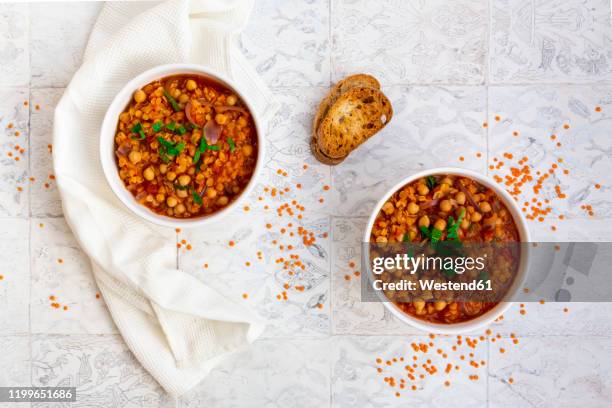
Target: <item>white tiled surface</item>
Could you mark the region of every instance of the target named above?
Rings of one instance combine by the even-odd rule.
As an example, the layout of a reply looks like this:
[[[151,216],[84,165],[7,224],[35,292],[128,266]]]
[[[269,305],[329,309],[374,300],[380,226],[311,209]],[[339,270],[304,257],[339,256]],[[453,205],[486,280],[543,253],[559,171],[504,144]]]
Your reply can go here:
[[[411,342],[429,342],[429,337],[394,320],[380,304],[360,302],[358,270],[362,233],[370,209],[387,187],[411,172],[443,165],[459,166],[502,176],[508,171],[487,168],[505,153],[529,157],[534,170],[546,168],[561,157],[564,165],[543,189],[542,197],[554,198],[554,186],[559,184],[569,198],[555,201],[554,217],[563,214],[567,219],[530,223],[536,240],[612,240],[612,164],[609,131],[612,120],[612,50],[609,0],[491,0],[487,1],[257,0],[254,14],[238,45],[273,90],[282,107],[270,123],[268,153],[263,180],[250,198],[249,211],[238,211],[229,222],[202,232],[180,234],[194,249],[179,249],[179,265],[225,294],[244,302],[270,321],[263,339],[215,369],[202,384],[178,402],[168,398],[128,351],[97,294],[88,262],[66,225],[52,175],[50,148],[54,107],[78,66],[100,3],[0,4],[0,248],[5,255],[0,262],[0,385],[74,385],[80,388],[80,406],[342,407],[443,406],[469,407],[562,406],[604,407],[612,405],[612,329],[610,304],[527,304],[523,316],[516,304],[491,329],[503,338],[479,343],[473,353],[488,365],[474,370],[459,362],[458,353],[449,353],[448,361],[432,350],[429,357],[442,370],[445,362],[462,364],[461,373],[448,376],[450,387],[444,386],[444,374],[417,380],[417,391],[403,391],[399,399],[381,377],[399,372],[377,374],[375,359],[412,358]],[[396,112],[392,123],[339,166],[330,168],[315,161],[307,148],[313,111],[332,81],[361,70],[379,76]],[[292,244],[307,268],[290,276],[274,260],[284,255],[278,243]],[[280,229],[289,222],[314,232],[317,244],[307,247]],[[275,208],[294,199],[307,208],[302,219],[278,218]],[[454,338],[436,338],[436,346],[448,350]],[[264,188],[289,190],[272,198]],[[590,218],[581,205],[592,205],[596,215]],[[288,282],[287,301],[276,300]],[[500,353],[500,343],[509,344],[507,353]],[[468,374],[479,374],[477,381],[468,380]],[[228,240],[237,242],[229,253]]]

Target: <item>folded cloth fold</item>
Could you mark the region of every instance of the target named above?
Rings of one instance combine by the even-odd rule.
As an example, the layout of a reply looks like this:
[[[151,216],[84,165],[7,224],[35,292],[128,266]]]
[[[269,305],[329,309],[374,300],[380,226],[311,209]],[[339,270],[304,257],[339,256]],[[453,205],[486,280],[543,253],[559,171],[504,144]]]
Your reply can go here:
[[[134,76],[157,65],[176,62],[189,62],[205,65],[227,75],[237,83],[265,123],[278,108],[271,94],[234,45],[234,37],[245,25],[253,4],[252,0],[172,0],[164,2],[107,3],[102,10],[90,36],[82,65],[67,88],[55,111],[53,147],[54,169],[66,219],[82,248],[90,258],[95,279],[117,327],[134,355],[167,392],[178,397],[196,385],[227,355],[246,346],[261,334],[266,325],[259,317],[237,302],[224,297],[188,272],[177,269],[175,231],[148,224],[125,209],[106,184],[98,157],[100,127],[107,108],[117,92]]]

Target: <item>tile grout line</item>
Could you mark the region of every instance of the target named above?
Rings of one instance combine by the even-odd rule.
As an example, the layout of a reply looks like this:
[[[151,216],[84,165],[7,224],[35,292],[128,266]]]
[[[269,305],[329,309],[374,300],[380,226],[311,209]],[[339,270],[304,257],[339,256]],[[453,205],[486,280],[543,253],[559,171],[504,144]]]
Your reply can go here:
[[[491,0],[487,1],[487,24],[488,28],[487,31],[486,60],[485,93],[485,114],[484,123],[488,123],[485,129],[486,153],[485,174],[489,177],[490,141],[490,134],[488,125],[490,112],[489,111],[489,98],[491,67],[491,36],[492,26],[491,22],[492,18],[491,6]]]
[[[332,26],[333,0],[328,0],[328,39],[329,61],[329,79],[328,86],[331,86],[333,78],[333,73],[332,64],[333,66],[332,34],[333,27]]]
[[[486,380],[486,388],[485,386],[486,392],[486,404],[487,408],[489,408],[490,404],[489,397],[490,391],[489,393],[490,381],[490,371],[491,361],[490,356],[491,344],[488,340],[487,343],[487,362],[486,373],[487,371]]]
[[[395,82],[391,83],[381,82],[382,87],[405,87],[434,88],[455,87],[459,88],[496,87],[518,88],[525,87],[590,87],[597,86],[612,87],[612,81],[608,80],[604,81],[584,82],[492,82],[485,77],[482,82],[466,83],[442,82]],[[268,85],[269,89],[273,91],[284,91],[288,89],[313,89],[317,88],[326,89],[330,85],[305,84],[300,85]],[[34,89],[65,89],[65,87],[43,87]],[[330,77],[329,84],[333,83]]]
[[[32,303],[32,217],[32,183],[28,183],[28,258],[29,279],[28,298],[28,340],[29,362],[29,385],[33,387],[33,365],[32,361],[33,357],[32,330],[31,305]],[[31,105],[32,89],[31,60],[32,60],[31,33],[30,16],[31,4],[27,4],[27,16],[28,54],[29,75],[28,88],[28,140],[28,177],[31,177],[31,167],[32,159],[31,148],[32,144],[31,129],[32,103]]]
[[[490,115],[489,108],[490,99],[489,98],[490,92],[491,60],[491,48],[492,44],[491,40],[492,34],[492,0],[487,0],[487,31],[486,56],[485,96],[485,117],[484,121],[488,124]],[[485,393],[485,399],[486,407],[490,408],[489,393],[490,367],[491,363],[490,356],[491,343],[487,340],[486,357],[487,365],[486,370]],[[489,176],[490,142],[490,126],[485,127],[486,152],[485,171],[486,176]]]
[[[328,226],[329,234],[328,238],[329,246],[329,294],[329,339],[330,343],[328,359],[329,375],[329,394],[328,403],[330,408],[333,407],[333,345],[334,341],[333,324],[333,295],[334,291],[333,267],[333,218],[332,213],[328,214],[329,228]],[[329,61],[329,76],[328,87],[331,87],[333,76],[332,28],[333,0],[328,0],[328,39]],[[330,190],[334,192],[333,174],[332,167],[328,166]]]

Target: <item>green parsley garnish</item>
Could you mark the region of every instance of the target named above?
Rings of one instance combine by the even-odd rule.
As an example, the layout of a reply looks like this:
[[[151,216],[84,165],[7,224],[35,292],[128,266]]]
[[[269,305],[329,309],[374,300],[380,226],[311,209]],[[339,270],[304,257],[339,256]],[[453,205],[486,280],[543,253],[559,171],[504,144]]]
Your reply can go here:
[[[457,221],[454,220],[453,216],[449,216],[448,223],[448,228],[447,239],[452,240],[459,241],[458,232],[458,228],[459,228],[464,216],[465,216],[465,209],[462,209],[462,211],[457,219]]]
[[[196,204],[201,205],[202,205],[203,202],[201,197],[200,196],[196,191],[194,188],[192,191],[192,194],[193,200]]]
[[[198,171],[199,169],[199,165],[198,163],[200,159],[202,153],[203,153],[207,150],[208,146],[206,139],[204,136],[202,136],[197,150],[196,151],[193,158],[193,164],[198,164]]]
[[[185,143],[184,142],[180,142],[173,148],[172,149],[168,149],[168,154],[175,156],[179,154],[183,151],[185,147]]]
[[[428,176],[426,179],[427,186],[428,186],[431,191],[435,186],[436,186],[437,182],[435,177],[433,176]]]
[[[176,131],[179,135],[184,135],[187,131],[187,130],[184,126],[180,126]]]
[[[163,125],[164,124],[160,121],[156,122],[152,125],[152,128],[154,132],[158,132],[162,129]]]
[[[176,124],[175,122],[171,122],[167,124],[166,127],[168,130],[173,131],[176,129]]]
[[[131,132],[134,133],[139,133],[142,129],[142,124],[140,123],[138,123],[132,127]]]
[[[219,151],[220,149],[221,148],[217,145],[209,145],[208,148],[208,150],[215,151]]]
[[[181,109],[177,101],[164,89],[163,93],[166,98],[171,105],[174,111],[177,112],[181,110]]]
[[[160,148],[159,153],[160,157],[164,163],[169,163],[171,159],[168,155],[164,148]]]
[[[230,152],[234,152],[234,151],[236,147],[235,143],[231,137],[229,137],[228,136],[227,141],[230,147]]]
[[[160,156],[165,163],[168,163],[173,156],[177,156],[179,154],[184,150],[185,146],[185,142],[173,143],[163,138],[160,135],[157,139],[161,145],[159,152]]]
[[[161,145],[168,149],[173,148],[174,148],[175,144],[171,142],[164,139],[163,137],[159,136],[157,139]]]
[[[439,242],[442,235],[442,231],[436,228],[431,227],[433,228],[430,229],[424,226],[420,226],[420,230],[423,236],[430,239],[431,243],[431,244],[435,244]]]
[[[455,270],[453,269],[444,269],[443,273],[447,278],[451,278],[455,276],[457,274]]]
[[[142,127],[142,123],[138,123],[132,127],[131,132],[138,135],[139,136],[130,136],[131,139],[136,140],[141,140],[145,139],[146,135]]]
[[[434,244],[435,244],[440,241],[440,239],[442,235],[442,231],[436,228],[433,228],[431,232],[431,243]]]
[[[431,234],[428,228],[424,226],[420,226],[420,228],[419,228],[423,236],[425,236],[427,238],[431,238]]]

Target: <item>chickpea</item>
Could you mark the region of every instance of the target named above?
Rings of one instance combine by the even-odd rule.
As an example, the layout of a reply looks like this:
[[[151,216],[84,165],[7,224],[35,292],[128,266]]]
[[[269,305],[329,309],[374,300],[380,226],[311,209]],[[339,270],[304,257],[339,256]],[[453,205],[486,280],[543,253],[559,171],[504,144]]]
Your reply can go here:
[[[414,215],[418,213],[420,209],[420,207],[414,202],[410,202],[407,207],[409,214]]]
[[[179,198],[184,198],[188,197],[188,191],[186,190],[178,190],[177,189],[176,194]]]
[[[250,145],[246,145],[242,147],[242,151],[244,155],[248,157],[252,155],[253,151],[253,147]]]
[[[155,173],[153,169],[154,168],[150,166],[146,168],[143,173],[143,176],[146,180],[151,181],[155,178]]]
[[[394,204],[388,201],[383,205],[382,210],[388,215],[392,215],[395,210]]]
[[[161,193],[158,193],[155,198],[157,202],[163,202],[165,199],[165,195]]]
[[[227,196],[221,196],[217,201],[217,205],[224,206],[228,204],[229,200]]]
[[[217,192],[216,190],[212,188],[208,188],[206,191],[206,196],[210,199],[212,199],[216,197],[217,196]]]
[[[466,197],[465,193],[461,192],[458,192],[455,196],[455,198],[456,202],[460,205],[464,205],[466,201]]]
[[[376,238],[376,242],[379,243],[385,243],[387,242],[387,238],[383,236],[379,236]]]
[[[174,209],[174,213],[176,214],[180,214],[184,213],[186,209],[184,205],[181,203],[179,203]]]
[[[179,98],[178,100],[179,102],[184,104],[188,102],[190,99],[188,95],[183,93]]]
[[[417,191],[419,195],[423,195],[423,196],[429,193],[429,188],[424,184],[418,184],[417,187]]]
[[[440,185],[441,184],[447,184],[448,186],[452,186],[453,184],[453,180],[449,177],[444,177],[441,181]]]
[[[169,171],[171,172],[167,172],[166,177],[169,181],[173,181],[175,180],[177,176],[175,172],[173,171]]]
[[[169,207],[173,208],[174,207],[178,204],[178,200],[175,197],[171,196],[167,198],[166,203]]]
[[[134,94],[133,96],[134,100],[136,103],[140,103],[145,101],[147,97],[146,93],[142,90],[137,90]]]
[[[161,174],[165,174],[167,170],[167,165],[164,163],[162,163],[159,167],[160,172]]]
[[[446,222],[445,220],[440,218],[441,219],[436,220],[436,221],[434,224],[434,228],[440,231],[444,231],[446,227]]]
[[[222,125],[226,124],[228,120],[228,118],[225,114],[219,113],[215,115],[215,120],[217,124]]]
[[[439,206],[441,211],[446,212],[450,212],[452,208],[451,201],[446,199],[441,201]]]
[[[434,308],[436,311],[440,311],[444,309],[446,306],[448,304],[444,301],[437,301],[435,302],[434,303]]]
[[[479,206],[481,211],[485,213],[487,213],[491,211],[492,210],[491,206],[489,202],[484,201],[479,204]]]
[[[480,213],[476,212],[475,212],[471,215],[470,220],[470,221],[474,222],[478,222],[482,219],[482,215]]]
[[[186,89],[190,91],[192,91],[196,89],[197,88],[197,84],[194,80],[190,79],[186,81]]]
[[[128,158],[132,164],[137,164],[142,159],[142,155],[140,152],[133,150],[129,153],[129,154]]]
[[[425,305],[425,301],[419,300],[412,302],[417,314],[421,314],[424,310],[426,303]]]
[[[190,183],[191,179],[192,178],[188,175],[184,174],[180,176],[179,175],[178,181],[181,186],[186,186]]]
[[[181,92],[178,88],[174,88],[176,89],[172,90],[171,94],[173,97],[173,98],[177,99],[181,96]]]
[[[247,122],[245,118],[241,116],[241,117],[238,118],[237,123],[238,128],[244,128],[247,124]]]
[[[409,237],[411,241],[414,240],[417,234],[417,231],[412,229],[409,232]]]
[[[233,106],[235,105],[237,101],[237,97],[235,95],[231,95],[227,97],[226,101],[228,105]]]
[[[424,227],[428,228],[430,224],[430,220],[428,216],[426,215],[422,216],[421,216],[418,222],[419,227]]]
[[[461,222],[461,225],[460,225],[463,230],[464,228],[464,230],[469,228],[470,223],[467,219],[463,219]]]

